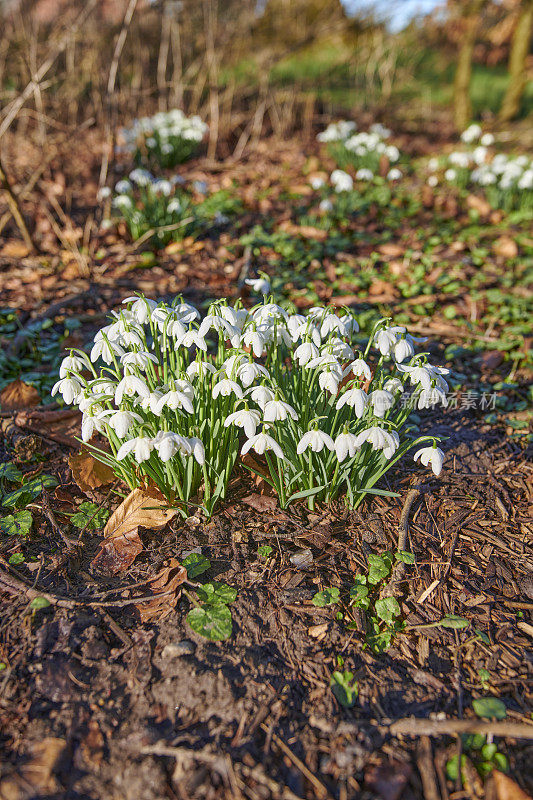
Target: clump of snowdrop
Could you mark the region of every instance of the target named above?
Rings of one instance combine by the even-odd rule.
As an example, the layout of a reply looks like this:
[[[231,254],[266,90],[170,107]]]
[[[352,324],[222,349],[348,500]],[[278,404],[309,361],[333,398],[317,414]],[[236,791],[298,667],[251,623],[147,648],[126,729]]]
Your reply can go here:
[[[173,109],[167,112],[159,112],[151,117],[145,117],[135,120],[129,128],[122,128],[121,133],[126,150],[132,153],[139,163],[154,163],[163,168],[171,168],[189,159],[197,151],[209,127],[197,116],[187,117],[181,109]]]
[[[155,178],[149,171],[138,167],[130,172],[128,179],[121,179],[115,186],[111,205],[114,216],[124,220],[131,236],[135,240],[142,238],[159,247],[165,246],[169,241],[178,241],[194,233],[206,223],[211,221],[217,224],[225,224],[229,218],[226,213],[234,213],[237,203],[225,190],[218,192],[196,203],[195,196],[182,186],[183,182],[177,175],[168,180]]]
[[[329,144],[330,151],[341,169],[352,168],[356,171],[363,171],[360,180],[371,180],[368,173],[378,174],[383,158],[391,166],[398,162],[401,154],[397,147],[387,142],[391,135],[391,131],[380,123],[373,124],[368,131],[355,132],[355,125],[351,130],[347,122],[331,124],[321,133],[317,135],[318,140]]]
[[[66,403],[77,405],[82,413],[82,440],[131,487],[154,486],[186,516],[192,501],[211,514],[217,502],[224,497],[236,462],[259,474],[276,489],[282,506],[303,497],[312,508],[316,500],[329,501],[344,493],[347,505],[355,508],[368,492],[379,493],[375,483],[410,450],[438,475],[443,459],[434,437],[411,438],[406,425],[411,410],[447,404],[445,370],[428,362],[427,353],[415,353],[416,341],[403,326],[394,326],[385,318],[375,325],[369,338],[359,336],[356,318],[347,310],[339,314],[330,308],[312,307],[306,314],[290,313],[267,298],[249,310],[220,300],[209,306],[203,319],[195,308],[178,297],[170,304],[158,303],[141,296],[126,299],[124,305],[96,335],[90,354],[72,350],[64,360],[53,394],[60,393]],[[107,449],[94,442],[97,433],[107,441]]]

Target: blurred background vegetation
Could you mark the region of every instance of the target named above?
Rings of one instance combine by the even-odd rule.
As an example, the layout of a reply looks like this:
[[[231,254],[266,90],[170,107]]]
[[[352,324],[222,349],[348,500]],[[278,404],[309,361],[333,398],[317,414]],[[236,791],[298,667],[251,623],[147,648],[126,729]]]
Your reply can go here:
[[[368,112],[410,130],[447,131],[446,121],[460,131],[473,118],[489,125],[494,121],[526,120],[533,107],[533,58],[531,51],[533,0],[410,0],[261,0],[11,0],[0,2],[3,34],[0,42],[1,136],[16,118],[17,131],[38,125],[43,135],[47,128],[61,123],[114,126],[162,108],[181,107],[188,113],[199,113],[210,124],[209,156],[225,156],[232,152],[241,153],[249,142],[269,132],[284,136],[297,130],[310,133],[312,125],[329,117],[351,117]],[[25,91],[24,107],[19,114],[16,105]]]

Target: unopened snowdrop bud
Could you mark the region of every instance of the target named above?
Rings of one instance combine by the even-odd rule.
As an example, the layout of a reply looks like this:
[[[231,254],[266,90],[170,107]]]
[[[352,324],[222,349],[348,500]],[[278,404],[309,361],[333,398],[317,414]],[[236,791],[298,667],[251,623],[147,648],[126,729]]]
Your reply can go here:
[[[280,445],[270,436],[264,432],[262,432],[253,436],[245,442],[241,450],[241,454],[244,455],[252,448],[257,454],[262,455],[268,450],[272,450],[278,458],[283,459],[284,455]]]
[[[385,413],[393,407],[395,402],[394,396],[389,392],[385,390],[376,390],[371,393],[369,397],[376,417],[381,418],[385,417]]]
[[[263,410],[265,423],[266,422],[284,421],[289,415],[294,420],[298,419],[298,415],[295,409],[287,403],[280,400],[273,399],[266,403]]]
[[[189,443],[192,449],[192,454],[197,463],[201,465],[205,464],[205,448],[202,441],[197,437],[189,437]]]
[[[309,448],[314,452],[320,452],[325,447],[331,451],[335,450],[335,444],[331,437],[325,432],[318,430],[311,430],[304,434],[297,446],[297,452],[300,456],[303,453]]]
[[[118,461],[122,460],[132,453],[137,463],[139,464],[149,459],[152,451],[154,448],[154,442],[152,438],[143,436],[130,439],[122,445],[119,449],[116,457]]]
[[[444,458],[444,454],[442,450],[435,446],[428,446],[418,450],[413,457],[415,461],[419,460],[425,466],[431,465],[433,473],[437,476],[441,474]]]
[[[352,458],[359,449],[356,443],[356,437],[353,433],[345,432],[337,436],[334,443],[336,456],[339,462],[343,462],[348,457]]]
[[[257,410],[241,409],[229,415],[224,422],[224,426],[227,427],[232,424],[243,429],[248,439],[253,437],[260,422],[260,415]]]
[[[364,414],[368,403],[368,397],[365,391],[359,388],[354,387],[354,388],[349,389],[339,397],[336,403],[336,409],[340,410],[345,404],[354,409],[357,418],[361,418]]]
[[[240,387],[236,382],[229,379],[222,379],[213,386],[212,395],[215,400],[219,395],[224,396],[228,396],[233,393],[237,398],[242,399],[243,397],[243,393]]]
[[[54,397],[58,392],[62,395],[64,402],[68,405],[70,405],[77,402],[82,395],[82,386],[80,382],[73,378],[65,377],[54,384],[51,393]]]

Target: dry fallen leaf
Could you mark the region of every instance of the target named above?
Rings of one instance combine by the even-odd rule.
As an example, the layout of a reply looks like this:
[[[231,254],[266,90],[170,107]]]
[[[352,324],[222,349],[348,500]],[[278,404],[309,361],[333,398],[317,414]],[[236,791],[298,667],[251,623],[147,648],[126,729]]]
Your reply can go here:
[[[271,497],[264,495],[252,494],[242,499],[242,502],[259,512],[273,511],[277,506],[277,500],[275,497]]]
[[[119,536],[117,536],[107,539],[101,544],[99,549],[91,563],[91,567],[103,575],[114,575],[126,571],[132,564],[139,553],[144,549],[138,533],[138,527]]]
[[[485,200],[475,195],[469,195],[466,201],[467,207],[472,209],[478,212],[482,216],[488,216],[492,209],[489,203]]]
[[[532,800],[529,794],[528,794],[511,778],[498,770],[492,770],[492,779],[494,783],[495,791],[497,800]]]
[[[136,604],[142,622],[148,622],[163,619],[174,609],[181,593],[180,585],[187,579],[187,570],[175,558],[171,558],[168,566],[162,569],[154,579],[150,582],[150,586],[155,593],[153,598],[143,603]]]
[[[0,393],[0,406],[2,411],[13,411],[38,406],[40,402],[40,395],[36,388],[25,383],[24,381],[18,379],[5,386]]]
[[[16,240],[12,240],[7,242],[3,247],[0,253],[3,257],[8,258],[22,258],[27,257],[30,251],[26,244],[20,241]]]
[[[377,248],[379,253],[383,255],[392,257],[397,258],[404,255],[405,251],[405,248],[398,244],[392,243],[385,243]]]
[[[411,766],[407,763],[395,760],[384,761],[379,764],[372,764],[368,766],[365,772],[365,785],[384,800],[398,800],[407,784],[412,771]]]
[[[177,513],[175,509],[169,509],[165,500],[154,491],[150,492],[137,488],[130,493],[112,514],[105,527],[103,535],[107,538],[115,538],[136,530],[140,527],[154,530],[164,527]]]
[[[82,491],[86,492],[90,490],[109,483],[113,481],[115,477],[113,470],[107,465],[95,459],[93,455],[87,450],[82,450],[79,454],[69,456],[68,462],[75,482]]]
[[[67,743],[63,739],[48,737],[33,745],[30,759],[20,766],[16,772],[9,775],[0,780],[0,800],[27,800],[34,797],[53,794],[57,789],[57,785],[52,773]]]
[[[494,242],[493,249],[495,255],[504,258],[515,258],[518,254],[518,248],[515,241],[510,236],[502,236]]]

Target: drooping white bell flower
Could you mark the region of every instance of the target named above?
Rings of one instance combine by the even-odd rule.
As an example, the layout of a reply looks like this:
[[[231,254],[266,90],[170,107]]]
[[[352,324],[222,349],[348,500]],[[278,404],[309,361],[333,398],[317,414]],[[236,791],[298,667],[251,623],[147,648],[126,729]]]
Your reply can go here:
[[[117,453],[117,460],[122,460],[132,453],[137,463],[139,464],[149,459],[152,451],[154,448],[154,441],[151,437],[142,436],[136,437],[122,444]]]
[[[356,417],[360,418],[363,416],[368,405],[368,396],[365,391],[357,387],[353,387],[342,394],[338,399],[336,403],[336,409],[339,410],[345,405],[352,407],[355,411]]]
[[[446,408],[448,405],[448,400],[444,391],[438,387],[436,386],[427,389],[422,389],[417,401],[417,406],[419,410],[430,408],[439,403]]]
[[[393,355],[396,362],[401,362],[408,358],[411,358],[415,352],[413,344],[409,336],[405,336],[407,337],[401,339],[394,345],[393,350]]]
[[[158,360],[156,356],[150,353],[141,351],[142,352],[130,352],[121,356],[120,360],[123,365],[129,367],[134,366],[144,371],[147,369],[150,362],[158,364]]]
[[[257,427],[260,423],[260,416],[259,411],[247,409],[241,409],[234,412],[227,417],[224,422],[224,426],[227,427],[232,424],[243,429],[248,439],[252,438],[255,435]]]
[[[337,395],[339,385],[342,375],[339,370],[329,369],[320,373],[319,378],[319,385],[321,389],[328,392],[333,395]]]
[[[216,372],[216,368],[210,363],[206,361],[199,361],[195,360],[187,367],[186,372],[187,377],[191,380],[197,377],[206,377],[208,373],[213,374]]]
[[[372,404],[375,416],[379,418],[383,418],[386,412],[394,406],[395,400],[394,395],[385,390],[375,390],[369,394],[370,403]]]
[[[263,410],[265,423],[266,422],[284,421],[289,415],[294,420],[298,419],[298,415],[295,409],[289,404],[283,401],[276,399],[272,399],[265,404]]]
[[[63,378],[67,377],[68,373],[78,373],[86,369],[91,369],[91,363],[88,357],[85,353],[81,352],[75,355],[71,353],[70,355],[65,357],[62,361],[59,372],[59,377]]]
[[[249,394],[252,400],[255,402],[263,409],[267,403],[275,398],[275,394],[273,390],[266,386],[260,385],[261,386],[253,387],[248,390],[247,394]]]
[[[159,431],[153,441],[155,447],[161,460],[166,463],[175,455],[179,452],[185,455],[191,455],[192,448],[187,438],[173,432],[167,431]]]
[[[399,445],[399,438],[396,432],[390,432],[377,426],[373,426],[357,434],[355,445],[360,448],[366,442],[372,445],[372,450],[382,450],[386,458],[390,459]]]
[[[101,337],[96,336],[91,350],[90,357],[91,362],[94,363],[100,358],[108,365],[112,364],[114,360],[117,356],[120,357],[124,354],[124,350],[122,348],[117,342]]]
[[[192,415],[194,412],[194,408],[189,395],[183,391],[177,389],[171,389],[160,398],[155,406],[155,410],[154,413],[159,416],[161,415],[164,408],[167,407],[172,410],[183,409]]]
[[[188,441],[192,449],[192,454],[198,464],[202,465],[205,464],[205,448],[203,442],[197,437],[190,437]]]
[[[53,387],[51,393],[54,397],[58,392],[62,395],[64,402],[68,405],[75,403],[82,395],[82,385],[77,379],[73,378],[65,377],[56,382]]]
[[[425,466],[431,465],[433,473],[437,476],[441,474],[444,458],[444,453],[440,448],[433,446],[428,446],[418,450],[413,457],[416,462],[419,458],[421,463]]]
[[[253,436],[244,443],[240,454],[245,455],[252,448],[257,454],[262,455],[268,450],[272,450],[277,457],[284,460],[284,454],[279,444],[270,436],[266,432],[262,432]]]
[[[302,436],[297,446],[297,452],[299,455],[309,448],[314,452],[320,452],[325,447],[332,451],[335,449],[335,444],[332,438],[325,432],[318,430],[310,430]]]
[[[132,397],[136,395],[142,398],[150,396],[150,391],[145,381],[137,376],[129,374],[126,374],[117,385],[115,392],[115,401],[116,405],[120,405],[124,396]]]
[[[270,282],[264,278],[257,278],[255,279],[246,279],[245,284],[251,287],[254,292],[261,295],[266,296],[270,294],[271,290]]]
[[[348,457],[352,458],[358,450],[359,448],[356,443],[356,437],[354,434],[347,432],[343,432],[337,436],[334,443],[336,456],[339,462],[343,462]]]
[[[391,327],[379,329],[375,335],[374,339],[376,346],[384,356],[389,355],[391,351],[398,341],[400,335],[406,333],[405,327],[399,326],[391,326]]]
[[[294,357],[298,362],[300,366],[305,366],[310,361],[319,357],[319,349],[313,342],[303,342],[294,350]]]
[[[247,362],[238,367],[237,372],[237,377],[244,387],[247,388],[260,376],[269,378],[269,373],[267,369],[261,365],[251,362]]]
[[[132,302],[131,310],[139,324],[143,325],[147,324],[151,317],[152,313],[157,306],[157,303],[153,300],[142,297],[134,297],[127,297],[122,303],[125,304]]]
[[[142,423],[143,419],[139,414],[129,411],[122,411],[106,411],[102,412],[102,416],[105,420],[115,432],[120,439],[124,438],[128,432],[131,426],[135,422]]]
[[[243,399],[243,393],[241,388],[236,382],[229,379],[221,379],[213,386],[212,393],[213,399],[216,399],[219,395],[224,396],[228,396],[233,393],[239,399]]]
[[[372,374],[369,366],[365,360],[361,358],[357,358],[347,368],[343,374],[347,375],[351,372],[354,376],[359,377],[363,377],[367,380],[370,381],[372,377]]]

